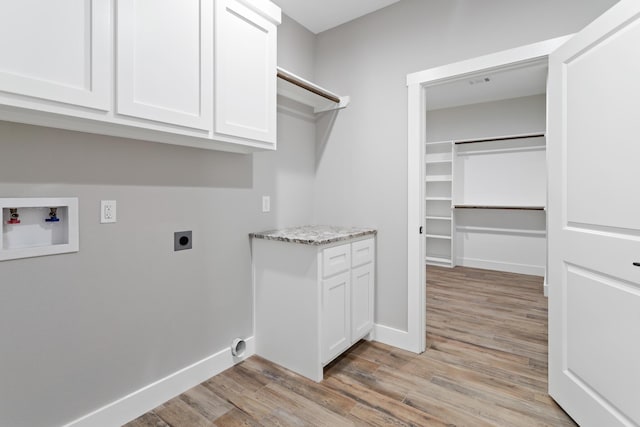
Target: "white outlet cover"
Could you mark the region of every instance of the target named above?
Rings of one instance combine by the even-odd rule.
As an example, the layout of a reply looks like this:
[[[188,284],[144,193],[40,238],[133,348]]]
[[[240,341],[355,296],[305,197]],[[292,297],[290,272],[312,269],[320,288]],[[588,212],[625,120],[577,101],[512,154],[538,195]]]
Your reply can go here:
[[[270,212],[270,196],[263,196],[262,199],[262,212],[265,213]]]
[[[100,223],[113,223],[117,222],[116,200],[101,200],[100,217]]]

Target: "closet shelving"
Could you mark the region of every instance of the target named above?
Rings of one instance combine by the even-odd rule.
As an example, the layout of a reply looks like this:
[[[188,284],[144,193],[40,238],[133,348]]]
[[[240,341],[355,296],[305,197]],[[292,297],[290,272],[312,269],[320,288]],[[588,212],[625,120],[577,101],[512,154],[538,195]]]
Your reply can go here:
[[[460,209],[544,210],[546,201],[545,176],[545,153],[546,146],[544,132],[533,132],[524,134],[506,135],[473,139],[457,140],[453,142],[453,163],[456,167],[456,173],[453,179],[453,209]]]
[[[546,231],[537,225],[531,226],[532,217],[535,224],[544,223],[545,208],[544,163],[545,138],[542,132],[529,133],[480,138],[427,142],[425,147],[426,259],[427,264],[451,267],[455,265],[456,232],[479,233],[489,233],[497,235],[531,237],[545,237]],[[504,222],[496,221],[490,218],[497,215],[497,211]]]
[[[463,262],[490,262],[497,268],[523,268],[523,264],[544,265],[544,240],[546,236],[546,215],[545,211],[546,197],[546,140],[543,132],[524,133],[455,141],[453,145],[454,180],[453,201],[454,216],[456,220],[455,235],[464,240],[464,253],[457,255]]]
[[[448,235],[430,234],[426,234],[427,238],[441,239],[444,240],[451,240],[452,238],[452,236]]]
[[[465,139],[457,140],[453,143],[456,145],[476,143],[494,141],[511,141],[527,139],[540,137],[544,137],[546,135],[541,132],[535,132],[533,133],[529,133],[510,135],[506,135],[490,137],[481,138],[473,139]]]
[[[465,226],[459,228],[465,231],[476,232],[481,232],[496,233],[512,235],[520,235],[541,236],[545,236],[546,232],[542,230],[530,230],[514,228],[494,227]]]
[[[517,206],[495,205],[454,205],[454,209],[483,209],[506,210],[531,210],[536,211],[540,210],[541,211],[545,210],[545,206]]]
[[[425,192],[426,214],[425,218],[426,230],[426,262],[430,264],[451,267],[453,266],[454,229],[454,221],[452,208],[453,158],[451,141],[426,142],[425,161]]]
[[[315,114],[323,112],[340,109],[347,107],[351,99],[347,96],[341,96],[280,67],[277,67],[277,75],[278,79],[277,90],[278,94],[312,107]]]

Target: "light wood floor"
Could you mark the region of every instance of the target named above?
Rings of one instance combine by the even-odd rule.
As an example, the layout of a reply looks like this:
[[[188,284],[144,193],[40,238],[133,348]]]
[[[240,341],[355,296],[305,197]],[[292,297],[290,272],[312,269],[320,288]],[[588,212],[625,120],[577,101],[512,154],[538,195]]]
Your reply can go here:
[[[547,396],[547,302],[542,293],[542,279],[537,277],[458,267],[451,269],[427,267],[427,352],[418,355],[377,343],[361,342],[325,369],[324,381],[318,384],[255,356],[214,377],[129,423],[127,427],[157,426],[340,426],[344,425],[443,426],[575,426],[574,422]]]

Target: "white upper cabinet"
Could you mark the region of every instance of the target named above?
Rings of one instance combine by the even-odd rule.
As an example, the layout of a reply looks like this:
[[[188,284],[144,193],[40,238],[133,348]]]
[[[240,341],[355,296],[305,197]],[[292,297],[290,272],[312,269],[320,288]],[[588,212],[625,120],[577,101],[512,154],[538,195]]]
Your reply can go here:
[[[211,130],[213,118],[213,93],[212,84],[213,54],[213,0],[117,0],[116,36],[117,42],[117,98],[116,113],[124,115],[203,130]]]
[[[268,0],[0,0],[0,120],[10,121],[194,147],[244,153],[264,149],[276,149],[276,131],[277,27],[281,18],[280,8]]]
[[[215,129],[214,133],[275,144],[276,140],[277,54],[277,35],[275,23],[236,0],[217,0],[215,15]]]
[[[111,8],[109,0],[60,0],[52,1],[32,0],[6,1],[1,3],[0,23],[0,91],[5,93],[107,111],[110,103],[111,55],[110,40]]]

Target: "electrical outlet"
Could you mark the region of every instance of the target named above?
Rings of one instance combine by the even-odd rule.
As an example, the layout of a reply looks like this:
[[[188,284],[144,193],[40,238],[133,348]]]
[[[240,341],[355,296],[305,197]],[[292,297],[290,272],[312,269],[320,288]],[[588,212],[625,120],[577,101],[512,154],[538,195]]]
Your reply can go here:
[[[270,196],[263,196],[262,199],[262,212],[265,213],[270,212]]]
[[[116,210],[116,200],[101,200],[100,223],[114,223],[117,221]]]
[[[192,231],[188,231],[174,232],[174,251],[178,251],[192,249]]]

